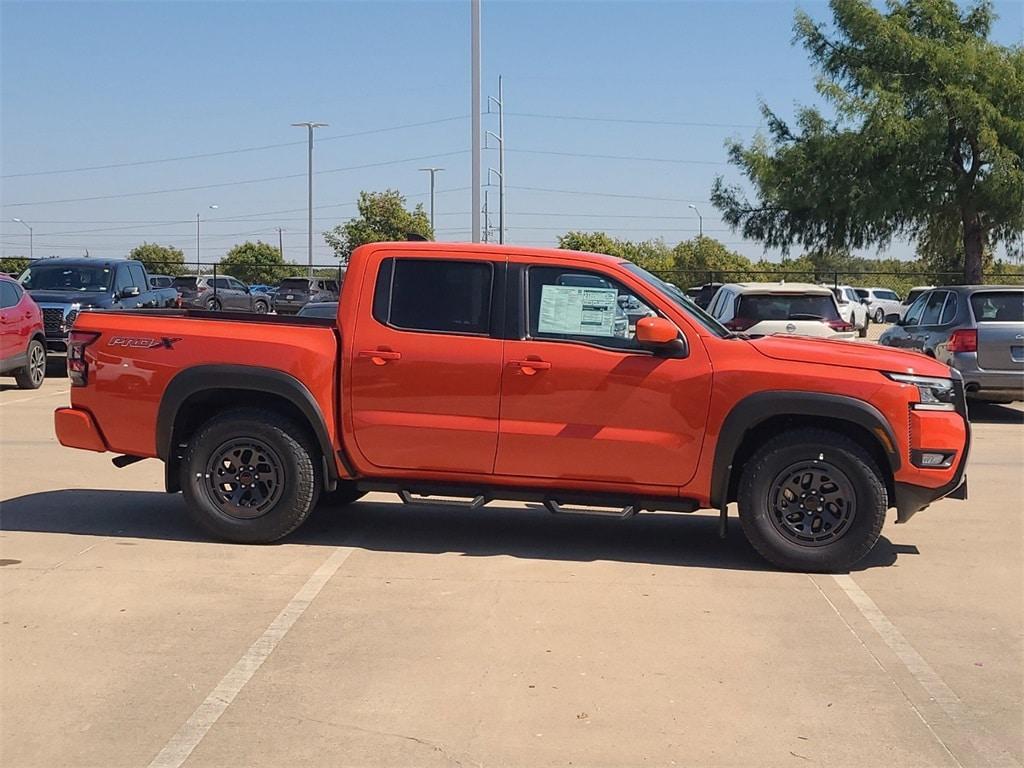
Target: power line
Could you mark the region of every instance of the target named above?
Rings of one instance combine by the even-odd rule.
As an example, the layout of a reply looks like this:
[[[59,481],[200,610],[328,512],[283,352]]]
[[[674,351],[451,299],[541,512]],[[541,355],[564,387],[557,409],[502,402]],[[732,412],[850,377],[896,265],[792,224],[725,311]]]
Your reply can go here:
[[[685,127],[734,128],[758,128],[755,124],[724,123],[704,122],[655,120],[590,116],[508,112],[507,115],[511,116],[529,118],[576,121],[617,123]]]
[[[7,208],[80,202],[147,196],[179,192],[205,190],[306,177],[306,173],[277,176],[217,183],[213,184],[125,193],[55,200],[14,203],[7,203],[2,206]],[[335,173],[433,159],[461,154],[465,154],[467,150],[452,151],[387,161],[378,162],[318,171],[316,175]]]
[[[595,196],[614,198],[634,199],[671,202],[678,202],[687,203],[691,202],[710,203],[710,201],[706,200],[691,198],[676,198],[616,193],[597,192],[585,190],[572,190],[549,188],[518,186],[510,186],[511,189],[549,193]]]
[[[605,159],[627,161],[635,161],[680,164],[713,165],[728,165],[727,161],[698,160],[628,156],[608,154],[582,153],[544,150],[516,149],[510,148],[505,151],[527,154],[557,156],[593,159]]]
[[[73,168],[58,169],[0,175],[2,179],[30,177],[141,166],[254,152],[307,144],[303,141],[293,141],[280,143],[164,158],[124,162]],[[432,125],[467,119],[470,115],[462,115],[361,131],[322,137],[318,141],[329,141]]]

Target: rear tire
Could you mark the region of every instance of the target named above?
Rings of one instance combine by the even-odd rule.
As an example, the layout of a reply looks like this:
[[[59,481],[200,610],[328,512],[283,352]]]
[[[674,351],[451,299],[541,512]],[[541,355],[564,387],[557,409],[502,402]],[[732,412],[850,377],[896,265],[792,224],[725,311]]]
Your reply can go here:
[[[269,312],[269,307],[267,303],[262,301],[255,301],[254,304],[254,312],[260,314],[265,314]]]
[[[741,525],[752,546],[768,561],[784,569],[805,572],[844,572],[867,554],[879,539],[888,505],[886,487],[875,461],[865,449],[845,435],[827,430],[809,428],[785,432],[759,448],[747,462],[739,484],[738,499]]]
[[[214,417],[197,430],[189,442],[182,465],[181,485],[190,515],[198,525],[215,537],[233,542],[251,544],[273,542],[289,534],[305,521],[317,502],[322,482],[318,452],[306,431],[293,421],[273,411],[251,408],[238,408]]]
[[[883,308],[878,308],[874,315],[874,321],[878,324],[883,324],[885,320],[885,314]]]
[[[47,365],[45,345],[36,338],[30,341],[26,354],[27,362],[25,367],[13,373],[17,386],[21,389],[38,389],[44,383]]]
[[[220,311],[222,307],[221,303],[219,299],[213,298],[207,302],[207,307],[206,307],[208,311]]]

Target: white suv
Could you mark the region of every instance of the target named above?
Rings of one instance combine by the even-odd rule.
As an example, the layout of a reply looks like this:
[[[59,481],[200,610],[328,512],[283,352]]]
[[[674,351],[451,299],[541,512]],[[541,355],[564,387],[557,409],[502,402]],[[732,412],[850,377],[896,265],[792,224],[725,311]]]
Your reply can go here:
[[[856,329],[859,337],[866,338],[870,319],[867,308],[853,287],[846,285],[840,285],[834,287],[828,286],[836,298],[841,317]]]
[[[854,326],[842,318],[835,297],[829,288],[810,284],[792,283],[735,283],[723,285],[717,292],[708,306],[708,312],[731,330],[754,335],[789,334],[839,339],[854,339]]]
[[[889,289],[873,287],[874,288],[857,288],[856,292],[860,299],[867,307],[870,316],[873,321],[880,324],[885,322],[885,317],[890,314],[898,314],[900,310],[901,298],[895,291]]]

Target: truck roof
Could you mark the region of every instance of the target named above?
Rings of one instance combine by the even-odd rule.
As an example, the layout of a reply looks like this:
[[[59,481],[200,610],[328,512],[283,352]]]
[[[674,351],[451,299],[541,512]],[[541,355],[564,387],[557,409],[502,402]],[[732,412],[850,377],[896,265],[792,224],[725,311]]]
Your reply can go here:
[[[486,243],[418,241],[375,242],[355,249],[355,254],[363,249],[384,249],[420,253],[434,253],[455,258],[469,258],[474,255],[490,255],[497,257],[509,255],[526,256],[538,258],[550,258],[570,256],[582,257],[592,261],[611,265],[623,263],[623,259],[604,254],[576,251],[551,247],[531,247],[515,245],[502,245]]]

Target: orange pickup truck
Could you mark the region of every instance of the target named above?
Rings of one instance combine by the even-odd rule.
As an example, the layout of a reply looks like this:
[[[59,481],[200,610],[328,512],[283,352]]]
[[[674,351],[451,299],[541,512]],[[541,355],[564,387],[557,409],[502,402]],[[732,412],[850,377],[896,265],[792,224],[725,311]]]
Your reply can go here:
[[[957,372],[923,355],[855,343],[780,336],[751,338],[728,331],[672,287],[631,263],[603,255],[510,246],[413,242],[364,245],[351,258],[336,319],[262,316],[185,310],[95,311],[80,314],[70,338],[71,406],[55,411],[57,438],[68,447],[119,453],[117,466],[152,456],[164,461],[166,490],[183,493],[195,521],[216,537],[243,543],[271,543],[297,528],[321,499],[348,504],[369,491],[394,491],[407,503],[444,502],[474,509],[495,499],[542,502],[552,513],[589,513],[628,517],[640,512],[719,510],[724,530],[728,504],[736,500],[744,534],[765,558],[783,568],[816,571],[845,570],[872,549],[890,507],[900,523],[944,495],[964,498],[969,431],[963,388]]]

